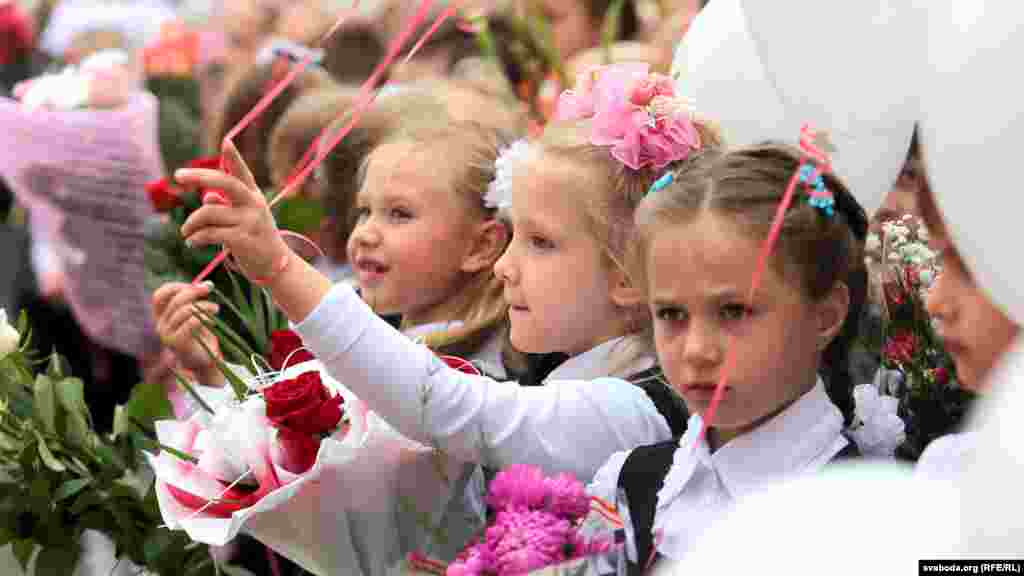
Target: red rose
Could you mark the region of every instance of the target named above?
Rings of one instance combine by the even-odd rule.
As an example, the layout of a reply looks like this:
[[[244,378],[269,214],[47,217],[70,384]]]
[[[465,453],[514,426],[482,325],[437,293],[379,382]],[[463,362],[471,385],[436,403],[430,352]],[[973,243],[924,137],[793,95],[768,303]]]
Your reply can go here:
[[[166,213],[181,205],[182,201],[178,195],[171,187],[166,179],[161,179],[146,184],[145,189],[148,196],[155,210],[159,213]]]
[[[270,337],[270,350],[268,354],[268,362],[272,369],[279,371],[284,369],[286,359],[289,366],[316,359],[313,355],[303,348],[303,342],[298,334],[290,330],[273,331]]]
[[[5,66],[12,63],[15,59],[30,52],[33,43],[34,32],[32,23],[21,10],[15,2],[0,4],[0,66]]]
[[[331,397],[330,392],[322,383],[318,371],[308,371],[295,378],[278,382],[265,390],[264,397],[267,407],[267,417],[277,428],[286,428],[292,431],[314,436],[331,433],[337,428],[342,416],[342,408],[343,398],[339,395]]]
[[[914,353],[916,349],[916,342],[913,334],[905,332],[891,337],[886,343],[883,348],[883,355],[891,361],[903,364],[908,364],[912,362]]]
[[[194,159],[187,164],[187,168],[192,169],[204,169],[221,171],[221,156],[210,156],[208,157],[202,157]],[[222,189],[203,189],[200,196],[203,202],[209,201],[223,204],[227,204],[227,195]]]

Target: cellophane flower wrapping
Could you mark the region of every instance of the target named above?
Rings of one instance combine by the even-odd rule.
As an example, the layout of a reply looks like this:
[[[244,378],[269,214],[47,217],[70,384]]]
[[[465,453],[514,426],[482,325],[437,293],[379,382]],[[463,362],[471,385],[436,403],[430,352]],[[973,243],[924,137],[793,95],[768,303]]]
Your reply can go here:
[[[185,530],[193,540],[222,547],[241,532],[247,533],[315,575],[380,574],[401,563],[406,552],[423,545],[430,539],[429,529],[443,511],[443,504],[453,496],[450,478],[457,466],[430,448],[403,437],[367,407],[347,388],[328,375],[319,361],[311,360],[289,367],[278,378],[293,378],[315,369],[327,388],[344,399],[343,407],[349,428],[322,440],[314,465],[303,474],[294,474],[285,469],[279,446],[274,445],[274,427],[259,414],[261,406],[247,411],[234,400],[227,389],[200,391],[219,415],[199,411],[186,422],[164,421],[156,425],[160,443],[200,458],[196,467],[166,451],[150,459],[157,476],[157,495],[165,522],[170,528]],[[181,504],[181,490],[210,500],[224,490],[230,478],[237,478],[246,466],[252,469],[260,485],[255,502],[239,502],[235,492],[221,498],[225,500],[200,513]],[[218,482],[197,470],[197,466],[222,476]],[[262,493],[264,486],[277,481],[281,486]],[[213,430],[226,425],[230,433]],[[418,522],[426,514],[427,522]]]

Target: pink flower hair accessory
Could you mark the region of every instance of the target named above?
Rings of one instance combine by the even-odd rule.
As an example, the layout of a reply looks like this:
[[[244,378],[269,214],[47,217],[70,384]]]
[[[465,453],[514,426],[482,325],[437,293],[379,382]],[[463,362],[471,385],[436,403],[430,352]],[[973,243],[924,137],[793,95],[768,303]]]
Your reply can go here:
[[[566,91],[561,94],[555,116],[556,120],[575,120],[590,119],[593,125],[590,142],[598,146],[611,146],[611,155],[635,171],[651,165],[658,170],[675,161],[683,160],[702,146],[689,101],[676,96],[672,80],[666,76],[649,72],[649,65],[645,63],[624,63],[607,66],[589,67],[578,75],[575,89]]]

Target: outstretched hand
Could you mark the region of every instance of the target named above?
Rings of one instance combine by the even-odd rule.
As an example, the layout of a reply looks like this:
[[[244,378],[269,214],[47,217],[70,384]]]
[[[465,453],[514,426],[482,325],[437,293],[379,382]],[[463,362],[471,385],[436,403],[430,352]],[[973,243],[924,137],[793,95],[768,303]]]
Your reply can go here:
[[[204,194],[202,207],[192,213],[181,228],[181,234],[188,246],[199,247],[218,244],[224,246],[234,257],[244,275],[251,280],[260,283],[272,278],[287,260],[295,256],[279,234],[268,203],[234,144],[229,141],[224,147],[223,154],[229,173],[207,169],[181,169],[174,174],[177,182],[186,187],[221,190],[227,197],[212,193]]]

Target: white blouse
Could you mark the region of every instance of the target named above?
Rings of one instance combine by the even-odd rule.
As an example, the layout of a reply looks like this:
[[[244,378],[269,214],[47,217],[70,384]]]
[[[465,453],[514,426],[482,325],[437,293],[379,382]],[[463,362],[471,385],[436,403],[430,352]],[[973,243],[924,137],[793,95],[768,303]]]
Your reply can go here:
[[[674,560],[682,560],[690,547],[710,523],[717,521],[741,498],[761,489],[766,485],[819,470],[839,453],[848,443],[843,434],[843,415],[827,396],[820,379],[816,386],[779,414],[749,433],[734,438],[711,454],[706,441],[696,442],[702,426],[701,416],[695,414],[690,418],[686,434],[681,438],[670,469],[658,494],[654,523],[656,548],[661,555]],[[630,560],[636,561],[635,539],[626,504],[619,496],[618,479],[629,452],[618,452],[598,472],[588,493],[617,504],[625,526],[627,550]],[[625,574],[626,562],[621,556],[600,559],[592,568],[595,572]]]
[[[548,473],[568,472],[587,482],[614,451],[671,439],[670,427],[648,396],[639,388],[619,378],[573,379],[553,373],[542,387],[511,386],[448,368],[432,351],[411,341],[374,314],[349,286],[336,284],[308,317],[294,327],[305,343],[324,364],[332,376],[342,382],[401,433],[414,440],[437,447],[459,459],[499,469],[514,462],[540,466]],[[575,358],[573,365],[594,362],[601,350]]]
[[[951,434],[933,440],[924,450],[915,465],[914,472],[915,477],[931,480],[954,481],[961,478],[971,464],[978,444],[978,431],[969,431],[961,433]]]

